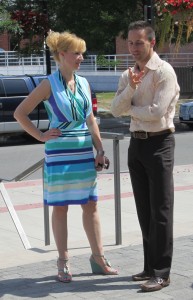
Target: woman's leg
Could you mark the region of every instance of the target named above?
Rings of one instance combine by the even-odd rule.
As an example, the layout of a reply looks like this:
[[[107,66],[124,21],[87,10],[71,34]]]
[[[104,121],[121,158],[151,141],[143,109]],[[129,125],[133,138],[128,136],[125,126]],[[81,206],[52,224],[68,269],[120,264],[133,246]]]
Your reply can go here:
[[[90,244],[91,248],[93,254],[98,254],[103,255],[103,248],[101,234],[101,229],[99,215],[98,210],[97,203],[93,201],[90,201],[86,204],[82,205],[83,212],[82,217],[83,221],[83,225]]]
[[[92,254],[94,261],[98,264],[104,269],[104,273],[108,274],[117,274],[117,271],[111,268],[107,263],[107,262],[104,257],[103,244],[102,245],[101,229],[100,220],[98,210],[97,203],[93,201],[89,201],[87,204],[81,205],[83,212],[82,219],[83,217],[83,225],[91,248]]]
[[[68,206],[55,206],[53,207],[52,218],[52,225],[54,237],[56,245],[58,252],[58,256],[59,256],[57,264],[58,264],[58,279],[63,282],[67,282],[71,281],[71,275],[69,271],[68,264],[68,251],[67,240],[68,236],[67,223],[67,218]]]

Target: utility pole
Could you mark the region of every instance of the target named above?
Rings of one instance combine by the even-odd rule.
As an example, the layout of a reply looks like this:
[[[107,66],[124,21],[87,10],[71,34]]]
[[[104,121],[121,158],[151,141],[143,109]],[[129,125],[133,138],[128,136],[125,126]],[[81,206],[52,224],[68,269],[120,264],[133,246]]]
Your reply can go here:
[[[46,73],[47,75],[51,74],[51,69],[50,52],[48,46],[47,47],[45,40],[46,42],[47,33],[48,35],[47,30],[47,28],[46,29],[45,31],[44,29],[44,45],[45,49],[46,61]],[[47,19],[47,25],[49,22],[49,20],[47,6],[47,0],[43,0],[41,1],[42,3],[43,13],[46,15]],[[49,26],[44,26],[47,27]]]
[[[143,1],[144,11],[144,20],[147,21],[154,27],[154,0],[145,0]]]

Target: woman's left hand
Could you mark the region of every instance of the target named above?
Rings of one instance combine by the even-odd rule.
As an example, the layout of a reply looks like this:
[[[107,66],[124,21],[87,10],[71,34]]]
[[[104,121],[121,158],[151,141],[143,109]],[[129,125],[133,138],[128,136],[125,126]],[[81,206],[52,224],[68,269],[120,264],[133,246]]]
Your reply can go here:
[[[101,155],[97,154],[95,158],[95,167],[97,171],[101,171],[103,168],[105,163],[105,159],[104,155]]]
[[[57,128],[52,128],[48,130],[41,134],[40,140],[41,142],[45,142],[51,139],[54,139],[60,136],[61,135],[61,131]]]

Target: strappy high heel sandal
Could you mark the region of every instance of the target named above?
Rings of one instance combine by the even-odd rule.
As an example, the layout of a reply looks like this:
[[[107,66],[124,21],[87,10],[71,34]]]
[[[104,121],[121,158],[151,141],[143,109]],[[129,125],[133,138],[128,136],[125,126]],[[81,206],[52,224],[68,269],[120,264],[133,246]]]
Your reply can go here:
[[[92,271],[93,274],[97,274],[110,275],[118,275],[118,271],[117,270],[112,268],[110,262],[106,259],[104,255],[100,255],[92,254],[90,258],[90,262]],[[103,258],[104,262],[104,265],[102,266],[97,263],[94,257],[99,257]]]
[[[59,257],[57,261],[58,271],[58,275],[57,277],[60,282],[68,283],[72,281],[72,274],[71,274],[67,263],[68,261],[68,259],[60,258]],[[62,262],[64,266],[63,267],[62,269],[60,266],[60,262]]]

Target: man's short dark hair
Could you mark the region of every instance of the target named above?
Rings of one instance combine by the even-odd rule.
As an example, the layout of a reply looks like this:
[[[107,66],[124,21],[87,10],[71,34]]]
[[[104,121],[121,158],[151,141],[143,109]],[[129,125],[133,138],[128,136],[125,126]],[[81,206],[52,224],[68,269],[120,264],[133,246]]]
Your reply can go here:
[[[137,21],[130,23],[129,28],[128,26],[128,31],[132,30],[136,30],[145,29],[145,30],[147,34],[148,40],[151,41],[154,39],[155,39],[155,32],[153,28],[150,23],[142,20],[141,21]]]

